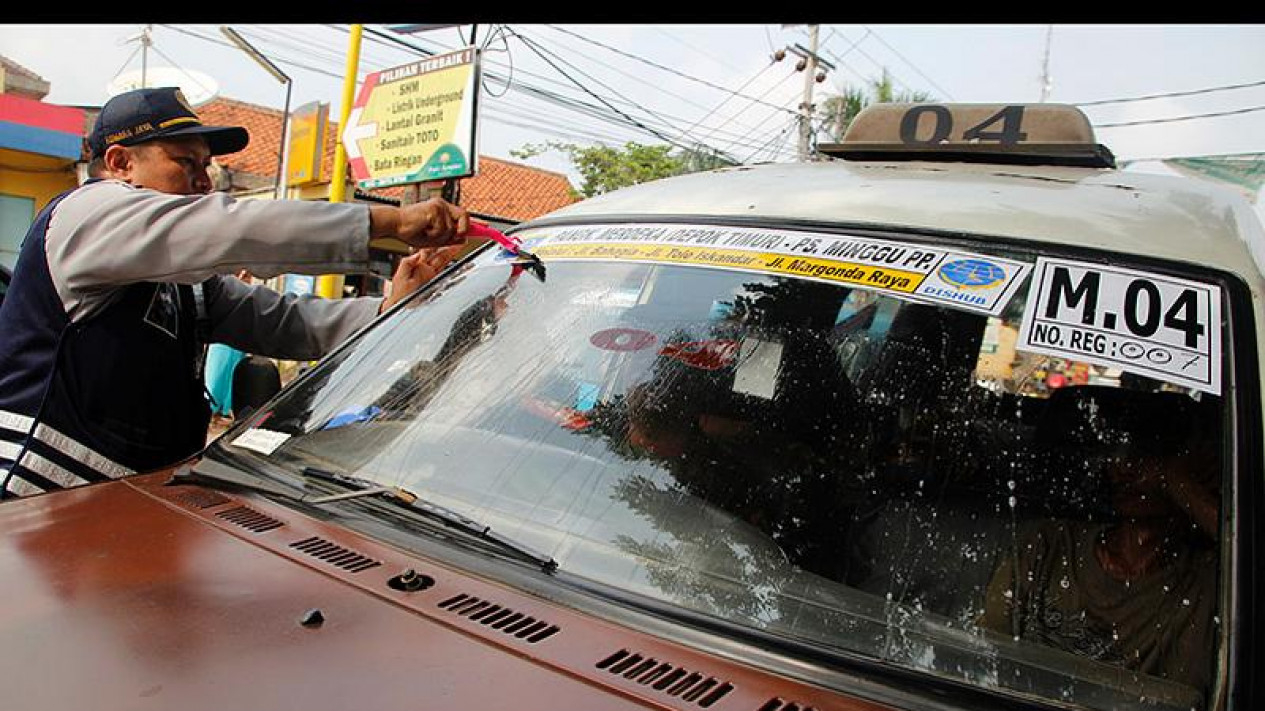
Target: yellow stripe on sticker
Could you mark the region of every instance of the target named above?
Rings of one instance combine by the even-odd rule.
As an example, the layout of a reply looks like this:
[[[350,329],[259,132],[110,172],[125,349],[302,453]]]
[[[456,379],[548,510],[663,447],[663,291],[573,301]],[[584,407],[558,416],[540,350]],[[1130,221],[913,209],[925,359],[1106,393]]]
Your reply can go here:
[[[597,243],[545,243],[533,252],[544,260],[587,259],[611,259],[732,268],[818,279],[834,282],[861,285],[875,289],[911,293],[920,285],[926,275],[910,271],[816,258],[721,248],[653,244]]]

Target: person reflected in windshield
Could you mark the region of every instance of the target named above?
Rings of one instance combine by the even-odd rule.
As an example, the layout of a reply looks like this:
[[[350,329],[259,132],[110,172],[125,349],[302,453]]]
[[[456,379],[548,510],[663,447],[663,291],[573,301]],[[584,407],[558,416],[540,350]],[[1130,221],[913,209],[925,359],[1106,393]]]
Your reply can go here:
[[[459,315],[433,360],[418,360],[400,377],[370,407],[379,418],[411,420],[429,403],[439,389],[466,356],[477,346],[488,340],[496,331],[497,325],[509,309],[509,298],[522,271],[514,271],[505,285],[492,294],[474,302]]]
[[[1214,427],[1199,419],[1198,406],[1187,396],[1174,393],[1144,393],[1103,389],[1078,408],[1106,438],[1105,428],[1124,424],[1105,466],[1112,515],[1108,522],[1050,519],[1035,525],[1018,543],[1016,555],[1005,557],[989,586],[981,625],[1023,641],[1030,641],[1207,690],[1217,640],[1213,619],[1217,606],[1219,463]],[[1188,431],[1189,424],[1198,423],[1198,432]]]
[[[821,333],[801,328],[749,328],[733,323],[714,324],[703,339],[683,331],[671,335],[660,349],[648,379],[629,389],[625,396],[594,408],[594,429],[610,438],[612,449],[630,457],[656,460],[683,491],[756,527],[777,544],[794,564],[834,579],[842,578],[841,529],[832,516],[850,472],[861,469],[850,434],[856,410],[853,392],[833,349]]]

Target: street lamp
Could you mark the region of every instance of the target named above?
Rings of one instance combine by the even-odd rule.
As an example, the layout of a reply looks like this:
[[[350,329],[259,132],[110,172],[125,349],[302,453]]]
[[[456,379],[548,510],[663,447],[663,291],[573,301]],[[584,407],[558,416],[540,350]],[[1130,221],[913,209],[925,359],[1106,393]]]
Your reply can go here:
[[[271,61],[254,47],[238,33],[227,25],[219,27],[223,34],[280,82],[286,86],[285,108],[283,113],[281,139],[279,152],[276,183],[274,190],[276,200],[284,199],[284,186],[288,180],[286,175],[289,144],[289,119],[292,83],[291,78],[283,72]]]

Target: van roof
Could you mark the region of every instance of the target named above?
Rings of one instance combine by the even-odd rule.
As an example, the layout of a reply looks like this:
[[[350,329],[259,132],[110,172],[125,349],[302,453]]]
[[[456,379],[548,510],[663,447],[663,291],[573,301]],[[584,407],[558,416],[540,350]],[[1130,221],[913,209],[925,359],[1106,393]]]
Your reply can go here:
[[[592,198],[550,214],[545,220],[624,217],[653,219],[671,217],[770,219],[827,222],[858,226],[971,233],[1143,255],[1220,268],[1244,277],[1258,294],[1265,271],[1265,233],[1252,207],[1237,193],[1192,179],[1091,168],[907,161],[829,161],[733,167],[650,182]]]

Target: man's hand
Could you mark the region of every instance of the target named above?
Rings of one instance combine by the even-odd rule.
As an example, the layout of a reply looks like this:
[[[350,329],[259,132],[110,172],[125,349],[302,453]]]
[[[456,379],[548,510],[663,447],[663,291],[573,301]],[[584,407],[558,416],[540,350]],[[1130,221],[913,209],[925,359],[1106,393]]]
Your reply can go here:
[[[458,244],[440,248],[424,249],[400,260],[391,282],[388,294],[380,306],[379,313],[384,312],[432,279],[460,253],[463,245]]]
[[[370,239],[389,237],[398,239],[414,247],[423,249],[463,244],[469,227],[469,216],[464,209],[438,198],[433,198],[422,202],[396,207],[376,205],[370,207]]]

